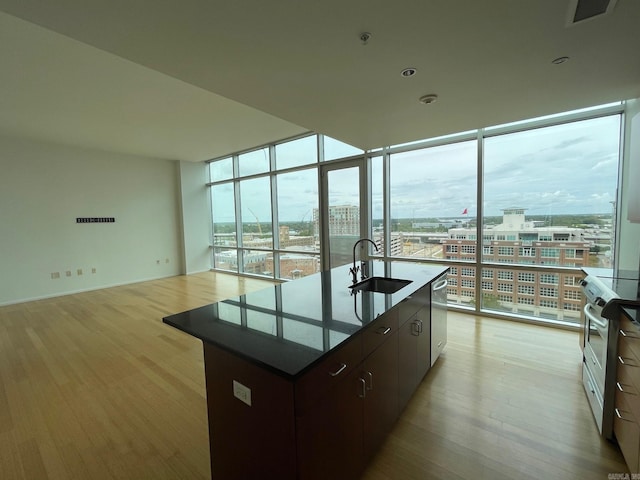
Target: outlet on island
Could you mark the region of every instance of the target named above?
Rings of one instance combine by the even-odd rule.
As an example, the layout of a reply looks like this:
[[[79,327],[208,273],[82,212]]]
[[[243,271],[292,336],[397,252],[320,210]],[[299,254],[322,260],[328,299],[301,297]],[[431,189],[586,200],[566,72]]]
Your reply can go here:
[[[233,392],[234,396],[244,403],[251,407],[251,390],[244,385],[234,380],[233,381]]]

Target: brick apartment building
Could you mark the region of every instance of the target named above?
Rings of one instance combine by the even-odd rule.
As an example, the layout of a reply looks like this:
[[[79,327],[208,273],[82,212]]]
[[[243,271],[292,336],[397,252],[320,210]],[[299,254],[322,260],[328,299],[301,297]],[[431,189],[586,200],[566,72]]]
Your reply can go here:
[[[495,264],[482,269],[480,280],[484,306],[488,308],[573,322],[579,321],[583,301],[579,285],[580,276],[573,273],[547,272],[509,268],[510,264],[551,266],[580,267],[588,265],[590,244],[585,238],[584,229],[565,227],[543,227],[540,222],[525,220],[525,209],[519,208],[503,209],[503,220],[501,224],[484,227],[482,235],[482,242],[478,243],[476,229],[465,227],[452,228],[448,230],[448,238],[442,241],[442,258],[458,261],[475,261],[480,248],[483,261]],[[476,270],[474,266],[457,265],[451,268],[448,280],[448,300],[452,303],[462,304],[476,302]]]

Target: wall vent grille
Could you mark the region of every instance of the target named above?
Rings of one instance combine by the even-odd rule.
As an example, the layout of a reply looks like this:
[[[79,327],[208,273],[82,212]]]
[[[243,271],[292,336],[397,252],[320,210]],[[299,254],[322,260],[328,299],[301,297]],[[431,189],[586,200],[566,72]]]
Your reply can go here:
[[[600,16],[606,15],[612,12],[617,0],[570,0],[567,22],[570,25],[593,19]]]

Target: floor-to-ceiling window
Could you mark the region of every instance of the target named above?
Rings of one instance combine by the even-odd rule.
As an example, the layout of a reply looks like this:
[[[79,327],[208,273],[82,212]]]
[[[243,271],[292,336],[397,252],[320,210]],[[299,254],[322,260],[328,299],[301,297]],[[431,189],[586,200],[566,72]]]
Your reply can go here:
[[[504,265],[483,268],[483,275],[488,277],[481,294],[482,307],[488,310],[520,314],[573,323],[580,322],[582,299],[575,269],[586,266],[612,268],[614,252],[615,212],[620,150],[621,114],[604,116],[511,132],[485,131],[483,154],[483,248],[485,264],[517,264],[518,268]],[[511,276],[508,284],[499,277]]]
[[[453,228],[472,228],[475,222],[472,209],[477,197],[477,140],[468,140],[389,154],[390,169],[389,173],[390,233],[389,256],[416,259],[435,259],[446,260],[449,256],[447,250],[442,248],[442,241],[449,236]],[[469,234],[465,236],[472,242],[461,249],[465,255],[459,258],[468,261],[475,261],[476,256],[474,235]]]
[[[397,146],[389,146],[367,154],[366,202],[344,200],[339,221],[362,225],[360,211],[369,222],[361,236],[371,236],[380,247],[379,255],[392,260],[441,263],[451,267],[447,292],[450,304],[459,308],[566,323],[578,323],[582,301],[579,289],[582,266],[610,267],[615,254],[616,189],[618,180],[623,104],[603,107]],[[320,166],[363,155],[358,149],[321,135],[311,135],[210,161],[214,237],[212,243],[215,268],[291,280],[321,269],[322,228],[333,228],[322,220]]]
[[[213,233],[212,244],[214,269],[291,280],[318,272],[321,267],[320,249],[321,245],[319,187],[319,166],[346,156],[362,155],[364,151],[322,135],[311,134],[276,143],[209,162]],[[346,196],[340,208],[359,211],[359,200],[352,203]],[[351,190],[358,191],[358,184]]]

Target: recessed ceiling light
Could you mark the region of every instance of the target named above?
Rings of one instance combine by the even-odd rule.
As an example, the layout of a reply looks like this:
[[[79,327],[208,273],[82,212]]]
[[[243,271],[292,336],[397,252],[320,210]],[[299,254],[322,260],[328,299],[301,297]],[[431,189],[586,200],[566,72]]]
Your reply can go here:
[[[564,56],[556,58],[550,62],[557,65],[567,62],[569,59],[569,57],[568,56]]]
[[[411,67],[407,68],[406,68],[401,71],[401,76],[404,77],[409,77],[414,76],[417,72],[418,71],[414,68]]]
[[[373,35],[369,32],[362,32],[359,37],[360,40],[363,45],[367,45],[372,36]]]
[[[433,94],[428,94],[419,98],[419,101],[424,104],[430,104],[434,103],[437,99],[439,95]]]

